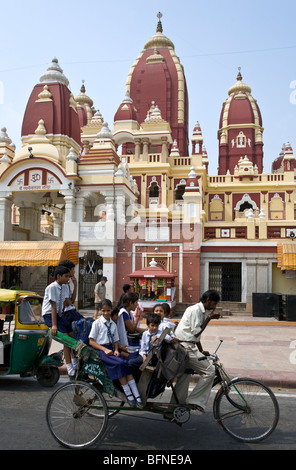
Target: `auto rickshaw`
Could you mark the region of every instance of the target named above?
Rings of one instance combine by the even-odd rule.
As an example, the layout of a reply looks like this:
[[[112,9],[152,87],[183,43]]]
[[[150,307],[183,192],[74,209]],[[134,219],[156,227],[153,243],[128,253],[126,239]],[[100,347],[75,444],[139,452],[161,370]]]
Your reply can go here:
[[[51,341],[48,328],[43,320],[42,314],[42,304],[43,298],[34,292],[5,289],[0,289],[0,375],[6,375],[19,374],[23,377],[32,375],[36,377],[41,386],[50,387],[56,384],[60,376],[58,367],[63,364],[63,351],[48,356]]]

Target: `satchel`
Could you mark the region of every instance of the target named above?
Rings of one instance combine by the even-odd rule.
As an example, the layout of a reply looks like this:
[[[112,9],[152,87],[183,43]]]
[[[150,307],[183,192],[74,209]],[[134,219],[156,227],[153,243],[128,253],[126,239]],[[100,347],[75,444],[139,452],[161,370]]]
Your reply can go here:
[[[74,336],[72,337],[78,341],[82,341],[86,344],[88,345],[89,344],[89,340],[88,336],[89,336],[91,330],[92,324],[94,320],[91,318],[85,319],[87,318],[83,318],[75,322],[74,320],[72,323],[73,335]]]
[[[163,344],[162,358],[161,363],[161,372],[164,377],[169,381],[173,379],[182,375],[185,371],[187,367],[188,354],[184,346],[179,343],[175,341],[175,342]]]

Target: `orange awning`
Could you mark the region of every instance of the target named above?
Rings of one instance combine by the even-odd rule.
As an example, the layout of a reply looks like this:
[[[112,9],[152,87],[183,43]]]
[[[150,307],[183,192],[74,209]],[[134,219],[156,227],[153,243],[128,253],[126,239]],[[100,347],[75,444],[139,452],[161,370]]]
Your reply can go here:
[[[73,263],[78,264],[78,252],[79,242],[59,241],[13,241],[7,242],[0,242],[0,266],[54,266],[58,265],[60,261],[67,259],[72,261]]]
[[[295,242],[289,243],[278,243],[277,247],[278,265],[281,269],[282,270],[296,270],[296,240]]]

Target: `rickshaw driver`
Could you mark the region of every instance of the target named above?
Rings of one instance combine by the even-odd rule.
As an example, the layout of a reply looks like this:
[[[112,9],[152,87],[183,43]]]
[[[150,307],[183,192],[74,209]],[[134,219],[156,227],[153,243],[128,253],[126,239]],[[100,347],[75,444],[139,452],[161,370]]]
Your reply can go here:
[[[215,374],[215,368],[208,360],[198,361],[200,357],[209,355],[209,351],[204,351],[201,344],[200,339],[201,334],[209,323],[211,319],[217,319],[221,316],[214,311],[220,299],[219,293],[214,290],[208,290],[201,297],[200,302],[186,309],[174,333],[176,337],[185,348],[188,354],[188,359],[187,368],[192,369],[200,374],[197,386],[193,390],[187,398],[190,378],[190,374],[185,373],[178,378],[176,382],[175,389],[176,395],[180,403],[186,403],[196,410],[203,412],[209,397],[213,383]],[[175,403],[174,394],[171,399],[171,403]],[[209,314],[205,310],[213,310]]]

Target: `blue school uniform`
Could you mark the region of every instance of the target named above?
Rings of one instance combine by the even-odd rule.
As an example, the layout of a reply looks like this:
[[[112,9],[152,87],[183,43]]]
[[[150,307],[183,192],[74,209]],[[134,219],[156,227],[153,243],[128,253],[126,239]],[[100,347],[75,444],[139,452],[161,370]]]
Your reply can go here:
[[[116,325],[112,320],[109,322],[101,315],[97,320],[93,322],[92,328],[89,337],[93,339],[99,344],[110,350],[114,351],[114,343],[118,342],[119,338]],[[108,375],[112,380],[118,379],[130,374],[131,372],[126,360],[120,357],[113,355],[108,355],[103,351],[98,350],[98,353],[103,362],[105,363]]]

